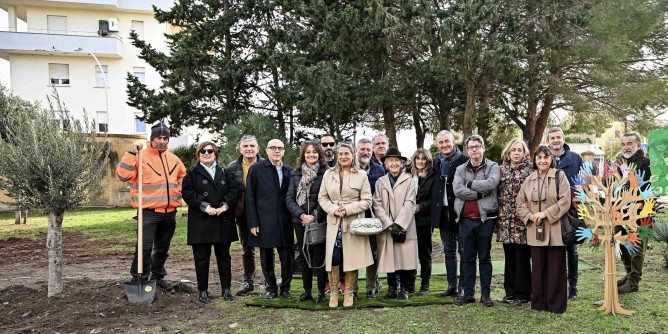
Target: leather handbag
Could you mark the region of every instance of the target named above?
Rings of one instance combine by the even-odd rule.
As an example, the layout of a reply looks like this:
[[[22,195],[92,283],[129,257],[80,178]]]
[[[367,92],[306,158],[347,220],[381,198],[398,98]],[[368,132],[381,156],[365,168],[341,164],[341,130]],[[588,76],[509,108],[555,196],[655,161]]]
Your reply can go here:
[[[374,215],[372,207],[370,205],[369,209],[371,213],[372,218],[358,218],[352,221],[349,226],[349,229],[352,234],[359,235],[376,235],[380,234],[383,230],[383,226],[381,221]]]
[[[314,245],[318,244],[325,243],[326,237],[326,231],[327,223],[318,223],[317,209],[310,213],[314,218],[312,223],[305,225],[304,240],[304,245]],[[307,199],[307,212],[310,211],[309,201]]]
[[[584,221],[578,218],[574,212],[574,208],[571,206],[565,215],[560,218],[561,231],[562,235],[562,240],[565,245],[569,245],[580,244],[584,242],[584,238],[578,241],[576,233],[580,228],[586,229],[587,227]],[[555,174],[555,181],[557,192],[557,198],[559,198],[559,175],[562,170],[558,170]]]

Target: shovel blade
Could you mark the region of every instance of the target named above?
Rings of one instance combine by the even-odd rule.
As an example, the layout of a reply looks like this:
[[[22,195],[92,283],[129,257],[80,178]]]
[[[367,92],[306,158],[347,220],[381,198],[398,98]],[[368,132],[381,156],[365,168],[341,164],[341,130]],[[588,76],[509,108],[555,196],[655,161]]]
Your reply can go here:
[[[124,289],[129,302],[133,304],[151,304],[155,298],[156,286],[156,280],[146,281],[141,281],[141,280],[137,282],[132,282],[124,283],[123,286]]]

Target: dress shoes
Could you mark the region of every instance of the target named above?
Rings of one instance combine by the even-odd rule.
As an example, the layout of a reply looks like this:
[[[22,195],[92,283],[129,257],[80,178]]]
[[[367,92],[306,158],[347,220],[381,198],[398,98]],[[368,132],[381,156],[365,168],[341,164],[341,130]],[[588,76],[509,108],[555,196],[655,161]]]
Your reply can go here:
[[[303,292],[298,299],[298,302],[303,302],[308,300],[312,300],[313,298],[311,292]]]
[[[504,296],[502,300],[503,303],[508,304],[512,304],[516,303],[516,301],[514,297],[512,296]]]
[[[321,303],[325,301],[326,299],[326,294],[323,292],[319,292],[316,297],[314,301],[316,303]]]
[[[277,297],[277,293],[275,292],[266,291],[263,298],[268,300],[273,299]]]
[[[440,297],[455,297],[458,295],[457,288],[455,287],[449,287],[448,289],[443,292],[438,294],[437,296]]]
[[[463,294],[458,296],[457,296],[454,301],[454,305],[459,306],[463,306],[463,305],[476,302],[475,297],[472,295]]]
[[[489,294],[487,294],[481,296],[480,303],[487,307],[493,307],[494,305],[494,303],[491,298]]]
[[[232,301],[233,299],[232,293],[230,288],[225,288],[223,291],[223,292],[222,296],[225,301]]]
[[[199,301],[205,304],[209,304],[211,302],[208,291],[200,291],[199,294]]]
[[[293,296],[290,291],[281,291],[280,294],[280,296],[284,298],[291,299],[293,298]]]
[[[430,290],[428,285],[422,285],[420,289],[417,294],[419,296],[424,296],[429,294]]]

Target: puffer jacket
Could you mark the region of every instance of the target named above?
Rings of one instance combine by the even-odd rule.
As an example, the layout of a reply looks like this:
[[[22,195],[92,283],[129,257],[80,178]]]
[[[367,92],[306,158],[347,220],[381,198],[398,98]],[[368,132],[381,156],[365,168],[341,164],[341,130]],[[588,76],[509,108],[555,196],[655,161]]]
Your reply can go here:
[[[475,173],[472,169],[472,164],[470,160],[457,168],[453,183],[453,190],[456,197],[454,204],[457,215],[457,222],[461,221],[461,215],[465,201],[477,201],[481,219],[484,223],[487,219],[498,218],[498,204],[497,189],[500,178],[500,168],[497,163],[486,158],[482,158],[484,159]]]

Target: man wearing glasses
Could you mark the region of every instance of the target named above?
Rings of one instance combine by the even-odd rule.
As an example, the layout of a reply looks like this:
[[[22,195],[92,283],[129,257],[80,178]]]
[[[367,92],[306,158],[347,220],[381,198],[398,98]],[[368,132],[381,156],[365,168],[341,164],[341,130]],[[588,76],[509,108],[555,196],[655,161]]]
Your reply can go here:
[[[332,135],[326,134],[320,138],[320,143],[323,149],[323,151],[329,167],[333,167],[336,163],[336,152],[335,154],[336,141]]]
[[[242,248],[242,260],[244,280],[242,288],[235,294],[238,296],[245,296],[254,291],[255,257],[255,253],[254,248],[248,245],[248,237],[249,229],[247,225],[246,212],[244,204],[244,191],[248,172],[251,166],[264,160],[260,157],[259,152],[260,148],[256,137],[252,135],[244,135],[240,140],[237,147],[240,153],[239,158],[228,165],[226,169],[235,176],[236,181],[240,188],[240,191],[235,208],[236,223],[238,227],[240,241]]]
[[[495,306],[490,296],[491,289],[492,267],[490,251],[491,251],[491,242],[498,215],[497,187],[500,179],[500,168],[498,164],[484,157],[485,148],[483,138],[477,134],[467,137],[465,143],[470,160],[456,169],[453,184],[453,190],[456,197],[454,204],[458,217],[460,241],[463,245],[462,264],[462,275],[464,294],[457,297],[454,304],[459,306],[475,302],[475,297],[476,257],[479,261],[480,282],[482,295],[480,302],[485,306],[490,307]]]
[[[284,143],[277,139],[273,139],[268,142],[266,150],[267,159],[250,167],[248,174],[245,195],[245,206],[250,233],[249,238],[249,247],[260,247],[260,255],[261,265],[266,285],[264,299],[272,299],[277,297],[278,289],[276,277],[274,271],[274,247],[278,253],[281,265],[281,276],[280,295],[285,298],[292,298],[290,287],[293,272],[292,268],[294,235],[291,217],[286,204],[286,197],[292,168],[282,162],[285,151]]]

